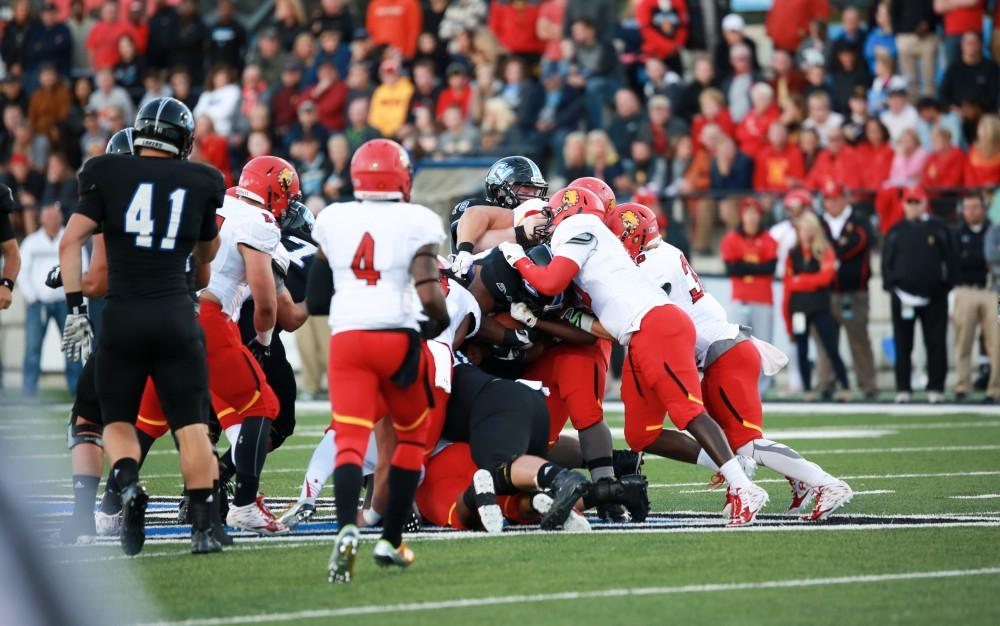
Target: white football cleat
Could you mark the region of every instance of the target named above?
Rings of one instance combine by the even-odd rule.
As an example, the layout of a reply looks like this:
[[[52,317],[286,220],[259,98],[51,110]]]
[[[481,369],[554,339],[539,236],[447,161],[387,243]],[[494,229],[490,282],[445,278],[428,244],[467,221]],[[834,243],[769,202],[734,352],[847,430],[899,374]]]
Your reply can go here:
[[[286,525],[290,529],[294,528],[300,523],[305,522],[312,518],[316,512],[315,500],[305,499],[300,499],[281,514],[278,519],[279,522]]]
[[[398,548],[393,547],[389,541],[385,539],[379,539],[374,548],[373,557],[376,564],[382,567],[388,567],[392,566],[404,569],[410,566],[415,561],[415,556],[413,552],[406,544],[401,542]]]
[[[489,471],[480,468],[473,474],[473,486],[476,496],[477,511],[482,524],[487,533],[494,534],[503,532],[504,518],[496,499],[494,482]]]
[[[350,524],[343,527],[338,533],[328,564],[328,578],[329,582],[338,584],[350,582],[353,578],[353,571],[358,548],[359,534],[357,526]]]
[[[573,532],[591,532],[592,528],[588,520],[573,508],[562,526],[562,530]],[[552,497],[545,493],[539,492],[532,497],[531,505],[534,510],[542,515],[546,514],[551,508],[553,502]]]
[[[824,520],[832,513],[850,502],[853,497],[853,491],[846,482],[842,481],[821,486],[816,488],[816,500],[811,512],[801,518],[805,521],[817,521]]]
[[[901,391],[896,394],[895,399],[895,404],[908,404],[911,400],[911,393],[906,391]]]
[[[259,509],[264,517],[270,520],[274,521],[277,519],[266,504],[264,500],[264,494],[258,491],[255,501],[256,505]]]
[[[121,510],[113,514],[108,514],[98,510],[95,514],[95,520],[96,534],[101,537],[118,536],[121,527],[122,519],[122,514]]]
[[[805,483],[786,476],[786,479],[789,483],[792,494],[791,502],[788,508],[788,512],[798,512],[804,508],[808,508],[810,503],[815,495],[814,490]]]
[[[263,514],[257,502],[241,506],[231,506],[226,518],[226,524],[234,528],[268,536],[289,534],[289,528],[284,524],[274,519],[270,519]]]
[[[747,526],[754,522],[758,513],[767,503],[769,499],[768,493],[760,487],[752,483],[748,488],[734,488],[730,486],[727,490],[726,504],[723,510],[723,515],[729,518],[727,526],[734,527]]]

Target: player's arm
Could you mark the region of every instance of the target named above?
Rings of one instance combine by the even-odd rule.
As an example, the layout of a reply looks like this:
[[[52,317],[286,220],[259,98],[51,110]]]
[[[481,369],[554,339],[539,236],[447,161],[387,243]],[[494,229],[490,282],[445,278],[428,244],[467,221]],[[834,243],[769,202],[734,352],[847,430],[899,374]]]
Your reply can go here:
[[[8,309],[12,301],[12,289],[20,270],[21,260],[18,245],[15,237],[15,233],[8,214],[0,210],[0,255],[3,259],[3,273],[0,279],[0,310]]]
[[[303,325],[308,318],[309,314],[304,302],[300,303],[296,303],[287,289],[282,289],[277,295],[276,299],[277,311],[277,324],[282,329],[288,331],[294,331]]]
[[[193,251],[193,255],[196,261],[201,264],[208,264],[213,261],[220,247],[220,238],[217,236],[210,240],[196,242]]]
[[[493,247],[501,241],[514,241],[514,216],[511,210],[498,206],[480,205],[466,208],[459,220],[457,227],[457,251],[478,252]],[[481,240],[488,231],[492,231],[505,228],[494,238],[504,235],[510,235],[490,243]]]
[[[430,320],[422,335],[426,338],[434,338],[448,326],[450,320],[444,295],[440,282],[440,272],[437,265],[437,244],[427,244],[417,250],[411,263],[411,275],[424,312]]]
[[[196,261],[195,268],[195,289],[200,290],[206,288],[210,282],[211,274],[211,267],[210,263],[202,263]]]
[[[64,289],[67,301],[72,311],[74,304],[82,306],[83,288],[82,254],[84,245],[97,229],[98,225],[93,219],[77,211],[71,216],[66,226],[59,245],[59,256]]]
[[[272,268],[272,262],[271,255],[253,248],[245,244],[239,244],[239,250],[244,260],[247,280],[254,303],[254,327],[257,333],[256,341],[266,347],[270,345],[272,333],[277,319],[277,301],[276,290]]]
[[[506,242],[498,246],[509,264],[517,270],[537,291],[547,296],[554,296],[566,290],[574,278],[580,270],[581,265],[569,257],[556,255],[548,265],[544,266],[536,265],[524,252],[522,247],[517,243]]]
[[[82,289],[84,296],[89,298],[98,297],[103,297],[107,292],[108,274],[106,248],[103,234],[95,234],[92,238],[92,251],[89,268],[82,276]]]

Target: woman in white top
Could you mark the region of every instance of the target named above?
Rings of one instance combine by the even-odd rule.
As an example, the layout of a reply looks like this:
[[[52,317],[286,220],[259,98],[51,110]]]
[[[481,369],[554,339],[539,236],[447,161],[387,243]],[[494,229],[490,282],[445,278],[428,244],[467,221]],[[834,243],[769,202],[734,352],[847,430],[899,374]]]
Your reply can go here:
[[[234,80],[230,69],[225,66],[218,66],[210,72],[208,82],[193,111],[196,118],[202,115],[206,115],[210,118],[217,133],[223,136],[227,136],[231,134],[236,114],[238,110],[241,98],[241,90]]]

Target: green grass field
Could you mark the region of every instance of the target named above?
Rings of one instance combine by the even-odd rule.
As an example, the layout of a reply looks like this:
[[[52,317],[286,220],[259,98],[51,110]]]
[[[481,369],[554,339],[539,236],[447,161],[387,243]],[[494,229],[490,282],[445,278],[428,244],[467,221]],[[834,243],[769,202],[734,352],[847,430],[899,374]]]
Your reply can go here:
[[[1000,624],[1000,430],[1000,411],[978,414],[893,415],[890,407],[879,413],[833,415],[771,414],[766,422],[772,438],[787,443],[850,484],[858,494],[840,518],[824,525],[806,525],[790,517],[771,517],[759,529],[725,530],[717,514],[723,506],[722,492],[705,490],[710,475],[703,469],[661,460],[646,461],[653,511],[674,513],[641,530],[603,526],[586,535],[512,531],[500,537],[434,535],[410,540],[418,559],[407,572],[380,571],[370,561],[371,536],[367,537],[353,584],[335,587],[326,582],[325,567],[332,541],[329,536],[293,535],[285,539],[241,540],[223,555],[191,558],[184,543],[150,540],[140,558],[125,559],[115,544],[49,549],[67,572],[89,578],[93,591],[113,597],[122,584],[143,588],[151,606],[117,602],[114,619],[124,622],[253,623],[464,624],[682,623],[687,624],[887,624]],[[18,410],[0,435],[11,444],[22,438],[48,446],[44,452],[23,453],[39,483],[33,493],[40,499],[68,496],[68,456],[60,444],[63,412],[38,408]],[[270,497],[297,497],[303,470],[327,420],[323,413],[302,414],[296,434],[268,460],[261,489]],[[169,440],[158,442],[142,473],[152,496],[176,497],[181,486]],[[790,497],[786,482],[763,468],[756,478],[772,495],[766,514],[783,515]],[[609,415],[612,429],[623,425],[621,414]],[[59,516],[49,516],[38,527],[49,529]],[[327,504],[318,515],[327,519],[332,513]]]

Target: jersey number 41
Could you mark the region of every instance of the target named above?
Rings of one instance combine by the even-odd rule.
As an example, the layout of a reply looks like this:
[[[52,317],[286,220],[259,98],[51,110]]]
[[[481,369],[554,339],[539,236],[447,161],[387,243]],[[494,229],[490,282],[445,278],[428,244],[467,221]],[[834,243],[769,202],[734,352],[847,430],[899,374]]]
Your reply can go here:
[[[154,221],[153,214],[153,197],[154,187],[152,183],[142,183],[137,188],[126,212],[124,228],[127,233],[135,235],[135,246],[139,248],[153,248]],[[175,249],[175,242],[180,225],[187,190],[183,188],[177,188],[169,195],[170,207],[169,217],[165,235],[160,239],[159,249],[171,251]]]

